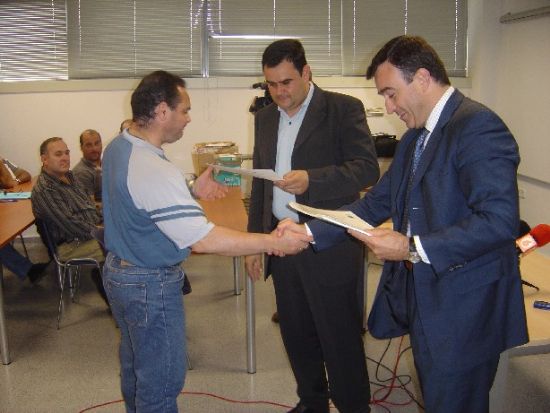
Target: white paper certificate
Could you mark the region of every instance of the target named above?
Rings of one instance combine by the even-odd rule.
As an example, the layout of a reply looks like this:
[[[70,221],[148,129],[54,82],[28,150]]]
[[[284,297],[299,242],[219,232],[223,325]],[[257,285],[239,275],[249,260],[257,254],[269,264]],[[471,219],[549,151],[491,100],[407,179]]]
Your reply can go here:
[[[366,235],[370,235],[368,230],[373,228],[372,226],[352,212],[351,211],[333,210],[318,209],[294,202],[290,202],[288,205],[297,211],[316,218],[341,226],[347,228],[353,229]]]
[[[270,169],[254,169],[240,168],[230,167],[214,164],[207,164],[211,166],[216,170],[219,170],[232,173],[243,175],[247,175],[255,177],[255,178],[264,179],[275,181],[283,180],[283,178],[277,175],[274,170]]]

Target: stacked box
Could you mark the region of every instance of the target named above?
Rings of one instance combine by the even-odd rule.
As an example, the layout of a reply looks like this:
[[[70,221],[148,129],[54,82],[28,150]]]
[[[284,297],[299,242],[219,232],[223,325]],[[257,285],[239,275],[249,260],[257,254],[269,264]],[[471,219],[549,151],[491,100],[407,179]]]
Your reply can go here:
[[[192,151],[192,157],[195,174],[198,176],[206,169],[207,165],[215,163],[215,154],[233,154],[238,153],[238,147],[234,142],[224,141],[219,141],[217,142],[204,142],[195,144]]]

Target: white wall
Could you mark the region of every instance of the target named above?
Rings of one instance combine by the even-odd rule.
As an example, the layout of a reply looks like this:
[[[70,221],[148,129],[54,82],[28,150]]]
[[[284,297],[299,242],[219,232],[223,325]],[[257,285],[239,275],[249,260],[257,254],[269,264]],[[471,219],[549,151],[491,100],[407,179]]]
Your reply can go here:
[[[48,137],[57,136],[64,138],[72,152],[72,164],[76,164],[80,156],[78,137],[82,130],[89,128],[97,129],[102,136],[105,144],[117,133],[121,121],[131,116],[130,101],[131,89],[117,90],[93,90],[93,82],[88,82],[92,86],[82,89],[78,84],[73,91],[34,91],[19,93],[16,85],[0,85],[0,154],[27,169],[34,175],[39,172],[40,165],[38,151],[40,143]],[[253,118],[248,109],[255,96],[261,95],[261,91],[249,88],[257,79],[252,78],[249,83],[244,79],[225,79],[224,83],[241,83],[240,87],[212,86],[213,80],[188,79],[192,107],[191,114],[192,121],[185,130],[183,138],[177,143],[165,147],[168,156],[178,167],[187,172],[193,170],[190,154],[193,144],[202,141],[225,140],[236,141],[242,153],[251,153],[253,142]],[[352,82],[318,79],[321,85],[325,84],[331,89],[356,96],[364,102],[366,107],[380,106],[384,103],[372,87],[366,89],[367,81],[359,78],[361,87],[349,86]],[[368,118],[373,132],[385,131],[400,135],[405,129],[396,117]],[[337,83],[343,83],[345,87],[330,87]]]
[[[513,43],[511,36],[523,31],[537,30],[544,33],[550,33],[550,15],[536,19],[504,24],[499,22],[500,17],[508,13],[516,13],[550,5],[549,0],[469,0],[469,74],[472,83],[471,97],[487,105],[497,112],[505,121],[518,140],[522,159],[518,181],[519,189],[525,195],[520,200],[521,217],[533,227],[540,223],[550,223],[550,183],[543,177],[550,176],[550,136],[550,76],[548,76],[548,65],[534,64],[542,59],[550,59],[550,36],[535,37],[524,44]],[[540,250],[546,255],[550,256],[550,244]]]

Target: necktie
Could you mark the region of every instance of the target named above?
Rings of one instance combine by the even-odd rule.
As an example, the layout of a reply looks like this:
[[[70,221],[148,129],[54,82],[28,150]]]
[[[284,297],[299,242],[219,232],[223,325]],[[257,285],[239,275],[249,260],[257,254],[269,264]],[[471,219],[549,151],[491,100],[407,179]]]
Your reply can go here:
[[[427,129],[423,128],[416,141],[414,153],[411,162],[410,172],[406,190],[403,217],[401,228],[401,233],[406,234],[408,233],[409,215],[409,208],[410,192],[412,188],[412,183],[414,178],[415,172],[419,163],[422,153],[424,149],[424,144],[429,132]]]
[[[428,129],[423,128],[422,132],[420,134],[417,139],[413,158],[411,170],[411,174],[409,179],[411,182],[413,178],[421,156],[424,149],[424,143],[429,133]]]

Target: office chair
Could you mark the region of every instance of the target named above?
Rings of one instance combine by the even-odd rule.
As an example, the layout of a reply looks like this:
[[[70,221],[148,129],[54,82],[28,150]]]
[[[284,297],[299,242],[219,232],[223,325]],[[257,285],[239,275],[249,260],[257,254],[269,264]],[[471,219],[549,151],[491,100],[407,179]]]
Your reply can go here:
[[[75,297],[78,289],[80,277],[80,270],[82,266],[91,266],[97,268],[101,274],[101,267],[99,263],[96,259],[88,257],[79,257],[66,260],[61,260],[57,253],[57,246],[54,241],[50,232],[46,220],[36,219],[35,223],[42,241],[47,248],[50,258],[55,261],[57,271],[60,294],[57,322],[57,329],[60,329],[60,323],[63,310],[63,296],[66,282],[69,286],[71,301],[76,302]]]

